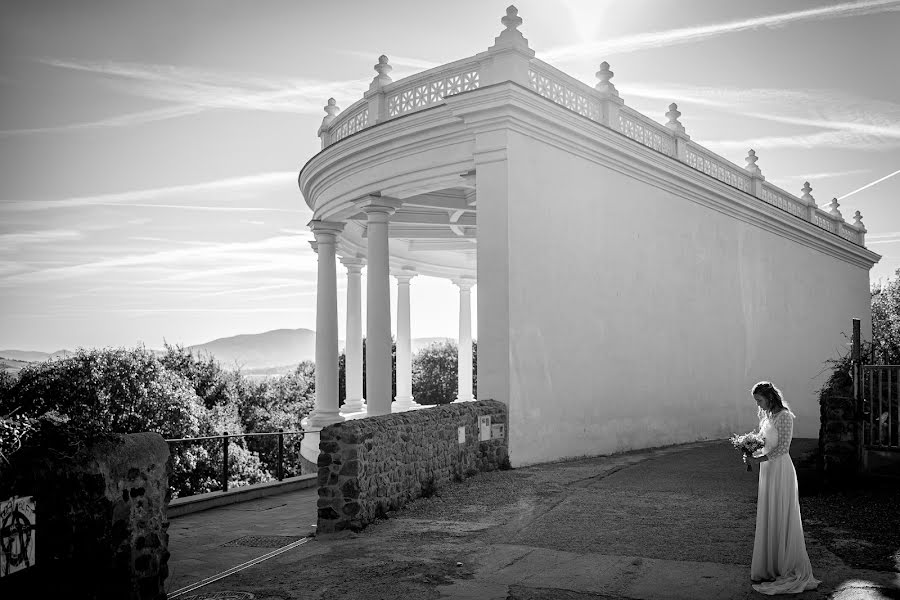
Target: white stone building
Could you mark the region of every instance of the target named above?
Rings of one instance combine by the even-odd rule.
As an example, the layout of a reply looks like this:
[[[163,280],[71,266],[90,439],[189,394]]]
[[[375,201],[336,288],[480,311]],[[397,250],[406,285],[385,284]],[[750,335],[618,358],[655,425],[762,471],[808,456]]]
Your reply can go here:
[[[380,57],[368,93],[342,113],[331,99],[319,132],[323,149],[302,168],[298,185],[312,210],[318,260],[316,408],[308,423],[313,430],[341,419],[389,413],[391,388],[389,284],[392,274],[399,285],[396,411],[413,407],[410,386],[409,285],[415,274],[452,278],[460,289],[460,400],[471,399],[471,287],[478,283],[478,396],[508,403],[510,458],[517,465],[725,436],[752,423],[755,407],[748,390],[757,380],[774,380],[798,415],[796,436],[816,437],[819,425],[816,392],[823,380],[823,363],[845,345],[851,317],[862,318],[864,337],[870,337],[869,270],[880,257],[865,248],[861,215],[845,223],[836,200],[819,209],[807,183],[799,197],[766,182],[752,149],[743,169],[690,140],[672,103],[662,125],[628,107],[615,89],[608,63],[602,63],[593,88],[538,60],[518,28],[522,21],[510,6],[495,44],[479,54],[393,82],[387,57]],[[338,413],[336,257],[347,268],[347,405]],[[368,336],[367,409],[361,399],[361,336]],[[367,329],[361,330],[360,268],[367,267]],[[315,462],[318,435],[307,435],[304,456]]]

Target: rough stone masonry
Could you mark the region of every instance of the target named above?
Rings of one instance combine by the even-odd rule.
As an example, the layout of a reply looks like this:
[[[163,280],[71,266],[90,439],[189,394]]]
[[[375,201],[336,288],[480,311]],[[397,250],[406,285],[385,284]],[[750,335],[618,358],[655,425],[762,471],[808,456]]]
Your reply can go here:
[[[0,501],[10,496],[29,496],[34,497],[37,521],[34,566],[5,578],[0,585],[10,596],[63,597],[91,600],[156,600],[165,598],[164,582],[168,573],[168,543],[166,507],[168,500],[169,448],[159,433],[106,435],[94,440],[83,440],[63,425],[42,427],[39,435],[13,457],[12,463],[0,479]]]
[[[357,530],[414,499],[431,495],[444,486],[480,472],[508,468],[508,419],[506,405],[493,399],[444,405],[417,410],[343,422],[324,428],[320,435],[320,454],[318,460],[318,533],[330,533],[346,529]]]

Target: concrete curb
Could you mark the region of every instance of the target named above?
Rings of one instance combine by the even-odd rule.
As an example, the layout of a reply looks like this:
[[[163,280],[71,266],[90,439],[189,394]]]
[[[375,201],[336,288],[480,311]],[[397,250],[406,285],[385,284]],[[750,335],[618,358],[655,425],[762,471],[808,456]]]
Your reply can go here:
[[[167,517],[171,519],[213,508],[247,501],[255,499],[313,487],[317,486],[317,475],[309,474],[288,478],[281,481],[269,482],[235,488],[225,492],[220,491],[174,499],[169,504],[167,510]]]

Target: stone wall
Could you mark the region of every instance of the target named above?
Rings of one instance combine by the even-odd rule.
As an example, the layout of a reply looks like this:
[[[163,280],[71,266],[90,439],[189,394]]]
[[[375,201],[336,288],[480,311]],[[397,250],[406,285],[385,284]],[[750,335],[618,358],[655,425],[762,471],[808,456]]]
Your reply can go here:
[[[165,598],[164,581],[168,573],[168,542],[166,508],[168,500],[169,447],[160,435],[149,433],[103,436],[90,440],[78,439],[61,426],[43,427],[39,435],[14,455],[11,464],[3,470],[0,486],[0,502],[12,496],[33,496],[35,504],[35,565],[0,580],[0,586],[30,597],[59,597],[93,599],[155,600]]]
[[[416,498],[430,496],[444,486],[479,472],[508,467],[508,420],[506,406],[492,399],[431,407],[419,410],[343,422],[324,428],[321,433],[318,467],[319,496],[318,505],[318,533],[330,533],[345,529],[357,530]],[[495,434],[502,428],[503,437],[480,441],[479,417],[490,417]],[[459,442],[461,426],[465,428],[463,442]]]
[[[856,410],[853,399],[847,394],[824,394],[820,399],[820,432],[819,436],[820,466],[826,481],[856,473],[859,465],[859,427],[855,418]]]

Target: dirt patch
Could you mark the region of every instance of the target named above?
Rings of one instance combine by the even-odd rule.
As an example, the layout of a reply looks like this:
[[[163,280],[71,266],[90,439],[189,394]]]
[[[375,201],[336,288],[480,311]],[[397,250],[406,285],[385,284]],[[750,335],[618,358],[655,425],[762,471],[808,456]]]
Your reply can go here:
[[[553,588],[533,588],[522,586],[514,585],[509,587],[509,593],[506,600],[629,600],[629,599],[621,597],[565,590]]]
[[[900,504],[900,488],[868,485],[858,489],[801,497],[801,511],[805,530],[850,566],[880,571],[900,572],[900,513],[897,509]]]

